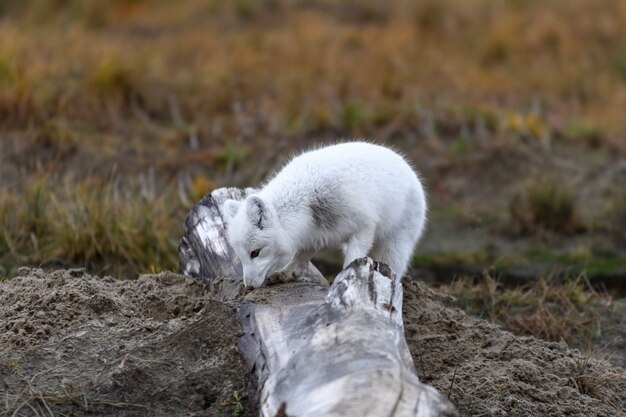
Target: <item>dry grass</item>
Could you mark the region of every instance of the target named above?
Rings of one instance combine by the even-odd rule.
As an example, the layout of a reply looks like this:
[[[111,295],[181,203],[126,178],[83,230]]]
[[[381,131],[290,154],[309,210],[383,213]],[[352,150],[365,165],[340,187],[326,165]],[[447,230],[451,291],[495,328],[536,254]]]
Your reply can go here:
[[[462,308],[471,313],[501,324],[507,329],[516,334],[524,334],[551,341],[564,341],[579,346],[585,346],[602,334],[604,324],[603,319],[610,310],[612,301],[610,296],[596,292],[589,284],[585,276],[581,275],[573,278],[564,278],[556,274],[538,277],[536,281],[518,288],[505,288],[486,271],[481,278],[463,278],[455,280],[446,290],[455,297]]]
[[[254,130],[286,134],[309,132],[330,127],[348,131],[354,135],[367,133],[391,122],[419,117],[421,108],[434,109],[433,117],[444,120],[450,107],[495,109],[503,133],[519,130],[524,135],[541,137],[561,131],[570,136],[577,121],[606,127],[605,141],[626,130],[621,110],[626,104],[626,89],[621,68],[626,10],[623,0],[597,3],[580,0],[560,0],[545,4],[512,1],[496,5],[484,0],[408,2],[400,0],[384,3],[373,0],[358,2],[316,1],[309,4],[288,1],[180,2],[118,0],[107,6],[96,2],[58,2],[47,0],[30,9],[4,1],[5,18],[0,25],[0,78],[2,82],[3,123],[18,128],[49,118],[69,118],[97,126],[121,126],[133,116],[130,106],[143,110],[157,125],[170,124],[169,99],[176,96],[183,116],[207,135],[217,116],[224,121],[224,133],[237,135],[237,122],[232,110],[237,102],[246,116],[256,118]]]
[[[115,181],[103,182],[92,179],[68,182],[45,178],[43,175],[29,180],[23,187],[23,194],[4,192],[0,194],[0,261],[7,268],[14,268],[21,264],[38,264],[46,266],[84,265],[93,270],[118,276],[132,276],[139,271],[151,272],[177,268],[177,237],[182,234],[180,219],[184,211],[175,194],[170,190],[157,195],[152,191],[124,187]]]

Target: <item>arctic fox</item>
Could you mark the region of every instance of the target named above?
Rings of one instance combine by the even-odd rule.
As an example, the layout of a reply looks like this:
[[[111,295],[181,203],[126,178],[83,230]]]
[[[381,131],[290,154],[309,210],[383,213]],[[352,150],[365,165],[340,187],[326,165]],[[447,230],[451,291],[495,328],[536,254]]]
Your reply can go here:
[[[267,277],[276,273],[285,274],[303,270],[315,252],[329,247],[342,247],[344,255],[344,268],[356,259],[368,255],[375,260],[388,264],[396,273],[403,275],[406,271],[415,246],[424,228],[426,209],[425,193],[417,175],[404,158],[389,148],[365,142],[347,142],[316,149],[300,154],[288,163],[271,178],[257,194],[250,195],[242,202],[227,199],[225,207],[228,240],[243,264],[244,285],[257,288],[263,285]]]

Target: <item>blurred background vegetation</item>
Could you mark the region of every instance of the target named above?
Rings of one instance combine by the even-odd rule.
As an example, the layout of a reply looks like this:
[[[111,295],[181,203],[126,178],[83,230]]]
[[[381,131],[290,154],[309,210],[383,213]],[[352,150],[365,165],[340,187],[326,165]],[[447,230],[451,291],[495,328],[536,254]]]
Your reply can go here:
[[[593,305],[608,306],[608,293],[624,295],[626,285],[626,0],[509,0],[496,2],[487,0],[231,0],[108,0],[0,0],[0,276],[13,277],[19,264],[52,267],[86,266],[93,272],[127,278],[146,271],[177,270],[177,247],[185,214],[192,205],[214,187],[256,185],[280,162],[296,150],[342,138],[371,138],[402,150],[421,172],[430,196],[430,225],[416,255],[413,274],[443,284],[472,311],[510,324],[516,331],[559,340],[600,317],[581,314]],[[319,260],[331,276],[336,269],[332,254]],[[562,331],[549,320],[562,318],[574,323]],[[517,305],[520,321],[511,315],[510,305]]]

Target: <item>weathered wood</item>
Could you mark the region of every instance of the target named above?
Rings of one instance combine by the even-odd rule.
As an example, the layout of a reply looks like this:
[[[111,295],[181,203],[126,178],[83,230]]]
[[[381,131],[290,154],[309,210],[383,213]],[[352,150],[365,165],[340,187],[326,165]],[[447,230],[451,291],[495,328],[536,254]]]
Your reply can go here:
[[[243,334],[237,346],[256,377],[259,407],[262,416],[322,417],[327,416],[445,416],[456,415],[454,407],[433,388],[419,382],[404,336],[402,317],[402,281],[386,266],[364,257],[354,262],[338,275],[330,288],[314,283],[290,283],[254,290],[238,303]],[[241,295],[241,267],[225,239],[225,228],[220,205],[228,198],[244,198],[248,190],[220,189],[205,197],[191,212],[185,225],[185,234],[180,251],[182,272],[199,278],[223,298],[235,299]]]
[[[331,416],[433,416],[454,415],[454,407],[433,388],[419,382],[404,336],[402,320],[402,288],[400,282],[385,265],[376,263],[367,257],[356,261],[339,274],[328,292],[323,288],[307,284],[289,284],[257,290],[248,295],[241,309],[241,321],[244,334],[239,343],[240,351],[256,371],[259,382],[260,411],[262,416],[276,416],[281,409],[289,416],[308,417]]]
[[[242,271],[242,266],[225,237],[226,228],[224,219],[223,206],[224,202],[229,199],[241,200],[254,189],[221,188],[203,197],[192,209],[187,215],[184,225],[184,234],[178,249],[179,253],[181,273],[199,279],[220,299],[233,299],[243,294]]]

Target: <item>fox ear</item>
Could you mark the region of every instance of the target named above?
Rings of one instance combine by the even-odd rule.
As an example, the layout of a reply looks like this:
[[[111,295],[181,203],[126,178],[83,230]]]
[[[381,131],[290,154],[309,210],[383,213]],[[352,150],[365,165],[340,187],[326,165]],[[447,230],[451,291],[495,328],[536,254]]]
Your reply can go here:
[[[247,213],[249,218],[252,223],[256,225],[259,229],[263,229],[267,224],[269,218],[268,214],[268,210],[264,201],[259,197],[254,195],[247,198],[246,202],[247,208]]]
[[[227,217],[227,218],[231,219],[235,216],[241,205],[241,203],[242,202],[230,199],[225,201],[224,205],[225,213]]]

